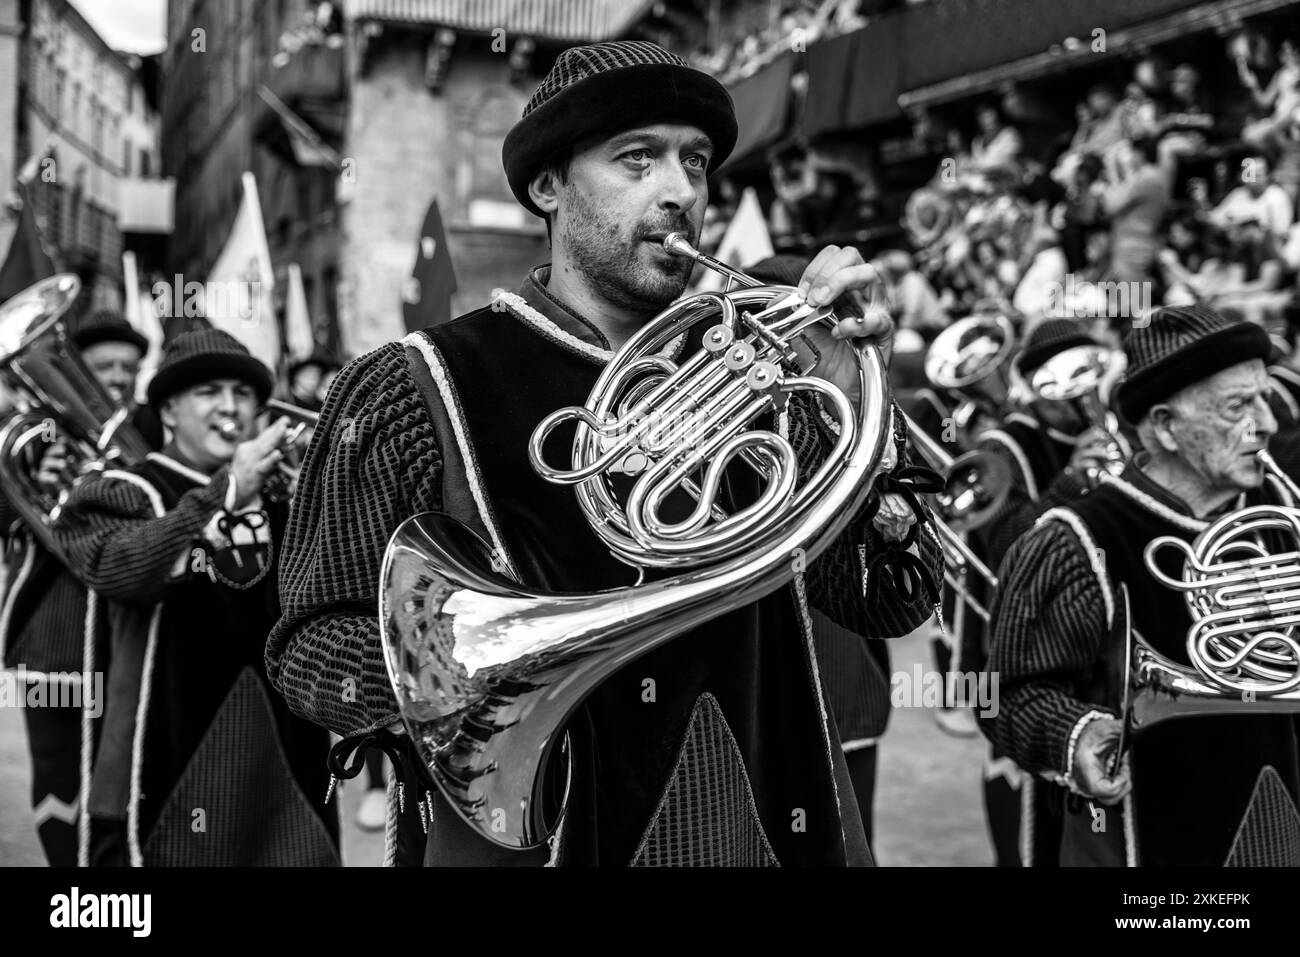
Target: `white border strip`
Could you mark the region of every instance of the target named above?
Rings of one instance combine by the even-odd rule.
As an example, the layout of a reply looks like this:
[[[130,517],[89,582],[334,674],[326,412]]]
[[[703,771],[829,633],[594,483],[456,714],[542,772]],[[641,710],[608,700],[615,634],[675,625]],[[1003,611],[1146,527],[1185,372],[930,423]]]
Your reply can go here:
[[[150,452],[147,456],[148,460],[158,465],[169,469],[189,479],[202,486],[210,485],[210,477],[175,460],[158,452]]]
[[[1068,508],[1059,507],[1047,510],[1035,523],[1036,528],[1048,521],[1058,520],[1069,526],[1079,540],[1087,555],[1089,562],[1102,590],[1108,627],[1113,624],[1115,611],[1113,594],[1106,571],[1101,551],[1092,538],[1085,524],[1079,515]]]
[[[1209,527],[1209,523],[1179,513],[1170,508],[1121,478],[1116,477],[1103,470],[1099,477],[1102,483],[1111,485],[1151,512],[1184,529],[1198,533]]]
[[[528,304],[523,298],[514,293],[503,292],[496,297],[493,304],[500,303],[519,319],[534,328],[539,334],[576,353],[599,363],[607,363],[614,357],[614,352],[585,342],[565,331]],[[412,337],[408,336],[403,342]]]
[[[87,588],[87,605],[83,628],[83,684],[79,772],[80,782],[78,821],[78,867],[89,867],[90,837],[90,819],[89,804],[92,768],[93,730],[93,716],[87,704],[87,696],[84,692],[85,687],[93,688],[92,674],[95,660],[94,649],[98,602],[98,593]],[[101,694],[107,690],[101,687]]]
[[[990,440],[1000,443],[1005,446],[1015,459],[1023,472],[1029,496],[1032,501],[1038,501],[1040,495],[1034,475],[1027,457],[1021,445],[1007,433],[1000,429],[992,429],[983,433],[980,437],[981,441]]]
[[[468,436],[462,413],[445,367],[435,345],[419,332],[408,334],[402,341],[403,346],[415,346],[424,358],[441,397],[459,447],[471,493],[479,512],[480,517],[492,540],[493,546],[508,568],[511,575],[518,581],[519,577],[492,516],[480,478],[476,457]]]
[[[155,606],[149,620],[145,654],[140,677],[139,691],[132,745],[130,787],[128,809],[128,841],[131,867],[144,866],[139,831],[139,806],[141,799],[141,783],[146,722],[151,689],[152,675],[157,652],[158,634],[163,604],[160,600]],[[166,513],[160,494],[155,487],[142,477],[128,472],[112,470],[103,473],[103,479],[116,478],[135,486],[145,493],[158,518],[164,517]]]
[[[11,617],[18,593],[30,575],[34,564],[36,548],[36,539],[29,533],[25,533],[28,542],[22,563],[12,581],[6,584],[6,591],[0,613],[0,670],[5,670],[5,654]]]

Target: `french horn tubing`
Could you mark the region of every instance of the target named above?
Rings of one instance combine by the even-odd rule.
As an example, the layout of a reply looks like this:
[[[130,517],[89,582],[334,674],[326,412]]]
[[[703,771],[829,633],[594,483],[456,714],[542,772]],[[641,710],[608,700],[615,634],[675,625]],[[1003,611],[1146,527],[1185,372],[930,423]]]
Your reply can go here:
[[[468,527],[434,512],[404,521],[389,541],[381,571],[379,613],[383,651],[403,721],[437,788],[464,821],[486,839],[508,848],[533,848],[552,834],[563,806],[562,740],[566,723],[589,694],[616,671],[674,637],[787,585],[841,533],[869,496],[890,439],[886,366],[877,348],[854,345],[860,398],[856,408],[839,386],[813,375],[793,345],[804,328],[838,321],[831,307],[814,307],[792,286],[764,285],[700,252],[675,233],[662,244],[673,255],[687,257],[729,277],[728,291],[687,294],[638,330],[605,366],[584,405],[557,410],[541,421],[531,437],[529,460],[546,480],[573,486],[586,520],[613,555],[637,569],[671,569],[671,577],[583,595],[533,589],[506,576],[503,563]],[[801,480],[793,447],[777,426],[788,401],[818,401],[840,427],[832,452],[810,477]],[[756,470],[765,487],[755,502],[731,514],[723,507],[719,490],[723,472],[737,460]],[[556,464],[543,454],[546,435],[565,422],[577,423],[568,463]],[[697,503],[685,521],[667,522],[659,506],[678,488]],[[675,362],[663,350],[680,336],[703,326],[703,347]],[[637,476],[631,493],[619,500],[609,480],[614,468]]]

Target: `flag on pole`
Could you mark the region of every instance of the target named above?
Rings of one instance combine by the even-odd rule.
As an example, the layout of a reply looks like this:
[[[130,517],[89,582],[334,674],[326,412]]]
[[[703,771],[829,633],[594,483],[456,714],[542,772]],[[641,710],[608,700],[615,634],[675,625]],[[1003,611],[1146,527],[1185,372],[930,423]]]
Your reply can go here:
[[[50,254],[44,247],[30,197],[26,189],[20,186],[22,206],[18,224],[10,243],[9,250],[3,263],[0,267],[0,302],[4,302],[32,284],[55,274],[57,270]]]
[[[774,254],[768,228],[756,192],[751,186],[744,190],[736,211],[714,257],[726,263],[733,264],[742,270]],[[696,287],[696,291],[714,291],[724,289],[726,278],[711,270],[707,270]]]
[[[134,253],[128,250],[123,252],[124,300],[124,314],[131,326],[148,340],[147,352],[141,361],[139,374],[137,378],[137,402],[144,403],[147,386],[161,358],[164,340],[164,332],[158,316],[155,301],[140,285],[136,258]]]
[[[252,173],[245,171],[242,176],[243,198],[225,246],[209,274],[205,292],[205,315],[213,327],[226,331],[244,344],[253,355],[272,369],[278,369],[281,354],[280,335],[273,305],[274,277],[255,178]]]
[[[285,319],[287,347],[287,354],[291,360],[302,359],[311,355],[315,348],[315,340],[304,288],[300,266],[296,263],[289,263],[288,268],[288,287],[286,297]]]
[[[436,197],[428,209],[421,230],[412,274],[405,282],[402,292],[404,318],[408,333],[449,321],[451,317],[450,296],[457,290],[457,282]]]

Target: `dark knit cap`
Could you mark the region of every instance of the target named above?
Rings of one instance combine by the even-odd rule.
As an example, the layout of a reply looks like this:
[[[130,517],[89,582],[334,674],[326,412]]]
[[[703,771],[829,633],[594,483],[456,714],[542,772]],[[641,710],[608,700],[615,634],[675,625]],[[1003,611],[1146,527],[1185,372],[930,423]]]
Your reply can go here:
[[[103,342],[121,342],[130,344],[138,348],[142,355],[148,351],[148,343],[145,337],[133,328],[123,315],[112,310],[97,310],[80,322],[71,337],[77,348],[82,350]]]
[[[1094,338],[1085,331],[1078,320],[1058,318],[1041,321],[1029,334],[1020,353],[1015,360],[1016,369],[1023,376],[1027,376],[1055,356],[1071,348],[1097,344]]]
[[[274,377],[270,369],[251,355],[244,345],[228,333],[214,329],[205,329],[186,333],[175,338],[167,347],[157,370],[147,387],[147,399],[156,409],[169,397],[199,383],[224,378],[233,378],[247,382],[256,392],[259,402],[264,403],[271,394],[274,384]]]
[[[713,147],[710,172],[723,162],[735,146],[737,131],[733,102],[725,87],[710,75],[689,66],[684,60],[652,43],[643,41],[616,41],[566,49],[526,105],[522,117],[506,136],[501,153],[508,181],[517,200],[533,214],[546,218],[528,196],[528,185],[549,159],[586,136],[603,133],[613,134],[631,127],[669,121],[685,122],[699,127],[711,139]]]
[[[803,256],[788,254],[780,254],[768,257],[745,268],[745,273],[754,279],[770,284],[792,286],[797,287],[800,279],[811,261]]]
[[[1138,423],[1150,408],[1189,386],[1241,362],[1253,359],[1267,360],[1271,349],[1269,337],[1263,328],[1250,322],[1232,321],[1203,304],[1156,309],[1144,325],[1134,325],[1123,342],[1128,362],[1126,376],[1117,389],[1120,411],[1132,423]]]
[[[335,357],[322,348],[317,348],[308,356],[296,360],[289,364],[287,371],[290,381],[302,369],[308,366],[317,366],[321,371],[322,375],[330,371],[340,369],[341,365]]]

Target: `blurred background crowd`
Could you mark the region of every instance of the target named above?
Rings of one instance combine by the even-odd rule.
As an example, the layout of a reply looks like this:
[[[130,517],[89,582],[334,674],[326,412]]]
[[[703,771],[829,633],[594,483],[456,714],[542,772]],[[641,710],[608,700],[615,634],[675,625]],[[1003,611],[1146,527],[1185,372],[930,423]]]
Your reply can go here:
[[[745,186],[755,188],[774,250],[803,253],[829,243],[858,245],[887,275],[903,352],[918,351],[954,320],[981,311],[1007,315],[1024,335],[1047,316],[1093,320],[1093,334],[1113,340],[1138,313],[1163,304],[1203,302],[1264,324],[1285,349],[1300,275],[1300,227],[1296,217],[1300,178],[1300,33],[1247,28],[1218,39],[1217,50],[1148,50],[1083,77],[1056,78],[1054,84],[1018,85],[945,108],[914,112],[911,134],[919,155],[931,161],[923,182],[901,188],[868,152],[791,139],[768,149],[766,178],[720,182],[702,242],[707,249],[722,246]]]

